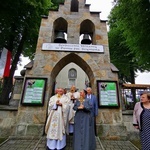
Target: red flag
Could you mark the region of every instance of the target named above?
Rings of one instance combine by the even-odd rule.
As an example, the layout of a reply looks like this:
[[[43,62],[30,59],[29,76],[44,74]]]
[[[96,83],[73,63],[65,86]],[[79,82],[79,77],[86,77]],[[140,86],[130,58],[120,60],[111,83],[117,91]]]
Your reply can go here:
[[[3,48],[3,50],[1,54],[0,63],[0,72],[1,76],[5,77],[9,77],[10,70],[11,60],[11,52],[5,48]]]

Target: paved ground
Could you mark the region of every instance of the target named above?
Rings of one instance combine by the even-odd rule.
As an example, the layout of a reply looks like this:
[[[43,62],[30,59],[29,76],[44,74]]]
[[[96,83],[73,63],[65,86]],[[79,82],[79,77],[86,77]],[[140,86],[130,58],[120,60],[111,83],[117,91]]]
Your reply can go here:
[[[46,150],[46,137],[44,136],[40,138],[24,137],[20,138],[15,137],[11,137],[7,140],[1,144],[0,145],[0,150]],[[127,141],[120,141],[100,140],[97,136],[96,141],[97,146],[96,150],[138,150],[131,142]],[[72,136],[68,136],[67,139],[67,146],[65,150],[73,150],[72,147]]]

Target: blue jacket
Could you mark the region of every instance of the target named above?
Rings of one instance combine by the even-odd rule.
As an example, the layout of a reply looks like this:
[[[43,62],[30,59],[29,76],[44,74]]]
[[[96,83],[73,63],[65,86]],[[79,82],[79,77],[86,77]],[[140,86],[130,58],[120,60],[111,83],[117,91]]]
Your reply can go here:
[[[87,100],[88,98],[89,100],[92,105],[93,106],[92,109],[92,113],[94,117],[98,115],[98,104],[97,99],[95,95],[91,94],[90,96],[91,98],[89,99],[88,97],[88,95],[86,95]]]

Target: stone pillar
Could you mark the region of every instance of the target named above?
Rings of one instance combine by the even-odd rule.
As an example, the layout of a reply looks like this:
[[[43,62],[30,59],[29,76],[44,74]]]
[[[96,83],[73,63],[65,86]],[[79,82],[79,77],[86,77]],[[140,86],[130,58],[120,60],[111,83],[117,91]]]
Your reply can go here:
[[[10,100],[9,105],[16,107],[18,106],[21,100],[21,96],[23,84],[24,77],[20,76],[15,76],[15,80],[13,92]]]

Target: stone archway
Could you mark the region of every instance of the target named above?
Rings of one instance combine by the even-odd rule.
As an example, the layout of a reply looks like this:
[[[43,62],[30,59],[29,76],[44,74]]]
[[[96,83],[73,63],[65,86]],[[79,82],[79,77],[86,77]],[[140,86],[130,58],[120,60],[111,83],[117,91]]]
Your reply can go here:
[[[94,87],[94,72],[91,68],[89,64],[82,58],[81,57],[79,54],[71,53],[67,55],[60,59],[61,60],[57,62],[57,63],[53,68],[50,75],[51,77],[51,86],[53,86],[55,81],[55,79],[59,72],[68,64],[72,62],[79,66],[87,75],[91,84],[91,87]],[[91,61],[92,63],[92,60]]]

